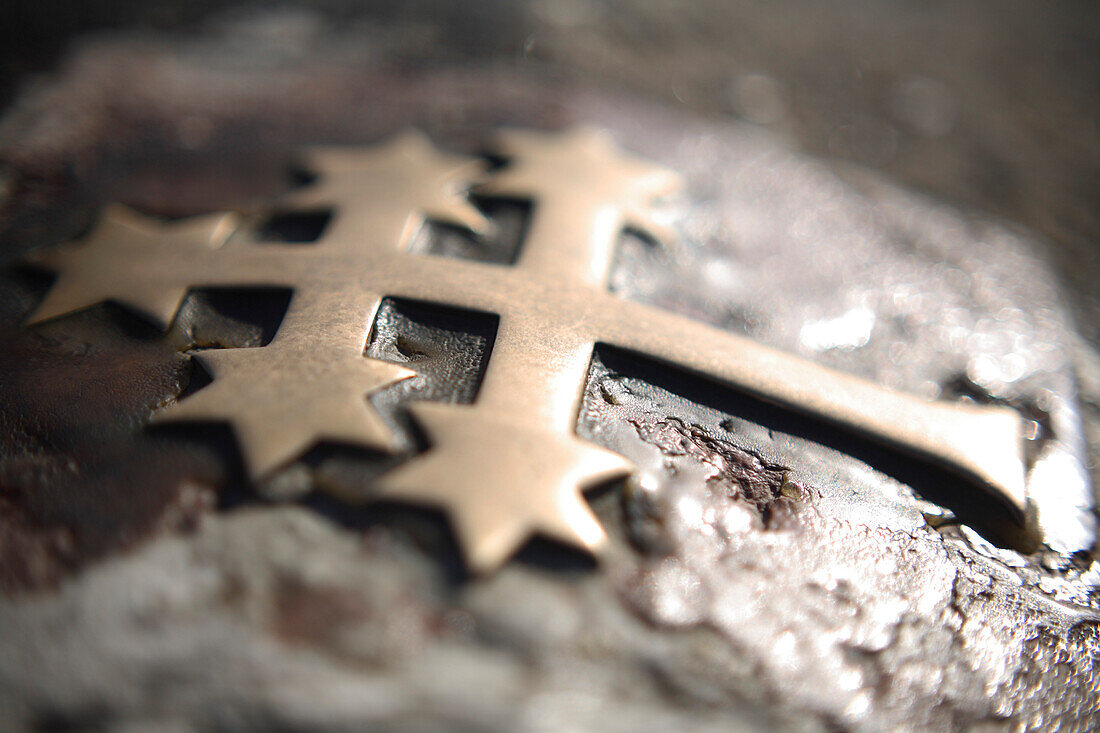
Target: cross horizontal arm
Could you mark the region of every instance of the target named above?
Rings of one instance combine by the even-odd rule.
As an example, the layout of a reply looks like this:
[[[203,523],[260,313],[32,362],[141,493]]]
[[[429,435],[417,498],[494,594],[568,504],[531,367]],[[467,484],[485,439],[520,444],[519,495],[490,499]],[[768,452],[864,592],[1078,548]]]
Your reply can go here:
[[[599,327],[599,341],[662,360],[739,388],[768,401],[833,422],[918,457],[928,458],[978,480],[986,490],[1002,499],[1022,519],[1027,502],[1024,475],[1022,422],[1018,414],[1008,408],[923,400],[814,363],[666,311],[608,296]]]

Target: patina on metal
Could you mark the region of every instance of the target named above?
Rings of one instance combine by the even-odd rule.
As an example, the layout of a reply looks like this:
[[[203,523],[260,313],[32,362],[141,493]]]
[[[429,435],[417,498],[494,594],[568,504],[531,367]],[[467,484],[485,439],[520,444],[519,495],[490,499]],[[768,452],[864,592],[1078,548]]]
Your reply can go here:
[[[919,399],[812,363],[673,313],[610,295],[605,287],[621,232],[629,229],[661,242],[674,236],[659,216],[661,201],[681,185],[674,173],[619,150],[605,132],[576,127],[563,133],[506,132],[499,137],[505,165],[490,173],[481,159],[441,153],[420,133],[408,132],[375,147],[359,150],[316,149],[308,160],[321,178],[280,202],[281,211],[331,211],[331,223],[310,245],[267,243],[230,213],[164,225],[112,207],[86,241],[37,254],[33,262],[59,272],[61,277],[29,321],[34,324],[108,300],[127,305],[167,328],[190,287],[286,287],[295,293],[277,334],[268,346],[196,352],[214,383],[158,412],[155,421],[225,421],[232,424],[251,475],[258,480],[279,471],[320,441],[337,441],[382,451],[395,450],[394,432],[364,398],[416,373],[403,366],[364,356],[375,315],[385,297],[397,297],[494,314],[500,319],[486,372],[472,405],[417,403],[409,411],[427,438],[428,449],[380,477],[381,496],[443,508],[452,519],[470,568],[487,572],[501,565],[534,533],[594,551],[606,538],[580,491],[633,471],[625,457],[577,438],[574,428],[593,349],[599,342],[654,358],[875,439],[968,476],[1024,519],[1023,420],[1011,408]],[[534,204],[526,236],[514,265],[449,259],[407,251],[418,229],[430,219],[484,234],[490,225],[468,198],[472,190],[481,196],[525,200]]]

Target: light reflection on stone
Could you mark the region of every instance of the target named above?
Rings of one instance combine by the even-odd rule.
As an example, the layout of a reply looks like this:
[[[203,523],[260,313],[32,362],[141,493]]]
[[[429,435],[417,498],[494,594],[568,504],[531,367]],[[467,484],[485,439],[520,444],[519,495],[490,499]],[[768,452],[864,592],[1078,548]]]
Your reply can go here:
[[[802,326],[799,335],[799,342],[802,347],[810,351],[818,352],[833,349],[851,350],[865,346],[870,339],[876,320],[875,312],[866,306],[849,310],[839,317],[809,322]]]

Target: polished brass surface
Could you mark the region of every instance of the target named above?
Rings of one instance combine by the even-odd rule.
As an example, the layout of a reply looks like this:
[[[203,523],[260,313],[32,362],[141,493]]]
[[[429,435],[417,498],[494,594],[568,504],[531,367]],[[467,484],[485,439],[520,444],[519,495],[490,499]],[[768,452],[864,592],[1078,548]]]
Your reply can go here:
[[[274,339],[265,347],[203,351],[194,355],[213,376],[212,384],[156,414],[155,420],[223,420],[232,423],[251,474],[258,479],[279,470],[322,439],[387,450],[395,447],[394,435],[364,397],[415,374],[409,368],[363,356],[376,311],[386,295],[498,314],[500,324],[481,386],[472,405],[417,403],[410,412],[428,439],[428,449],[380,477],[381,496],[440,507],[451,517],[470,567],[481,572],[497,567],[535,532],[590,550],[603,543],[605,533],[581,496],[581,489],[631,473],[630,462],[573,434],[593,347],[602,342],[665,361],[796,410],[816,416],[967,474],[1022,515],[1026,505],[1021,419],[1009,408],[921,400],[820,366],[672,313],[612,296],[605,288],[619,235],[628,227],[663,242],[671,234],[653,218],[654,204],[679,186],[673,173],[620,151],[602,131],[580,128],[557,134],[511,131],[500,135],[506,166],[487,174],[480,160],[440,153],[419,133],[406,133],[364,150],[318,149],[309,159],[320,180],[281,202],[287,210],[333,209],[332,222],[315,244],[262,243],[231,214],[203,217],[177,224],[159,224],[122,209],[112,207],[86,241],[42,253],[34,259],[62,275],[30,322],[39,322],[106,300],[120,301],[167,327],[189,287],[275,286],[293,288],[293,299]],[[513,266],[409,253],[406,249],[425,220],[440,221],[483,234],[491,226],[466,197],[471,189],[485,196],[533,201],[530,227]]]

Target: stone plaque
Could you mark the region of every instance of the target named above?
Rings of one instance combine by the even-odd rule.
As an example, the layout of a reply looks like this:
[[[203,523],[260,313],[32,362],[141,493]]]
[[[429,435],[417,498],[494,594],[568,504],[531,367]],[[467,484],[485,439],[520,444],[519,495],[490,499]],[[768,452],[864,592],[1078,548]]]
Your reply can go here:
[[[209,38],[151,45],[118,41],[87,49],[46,88],[9,112],[4,130],[4,283],[0,297],[0,706],[10,727],[555,730],[1095,728],[1098,654],[1094,511],[1079,380],[1097,372],[1031,232],[894,186],[867,170],[838,169],[749,124],[714,119],[588,84],[498,69],[387,71],[339,46],[282,70],[241,66],[230,43]]]

